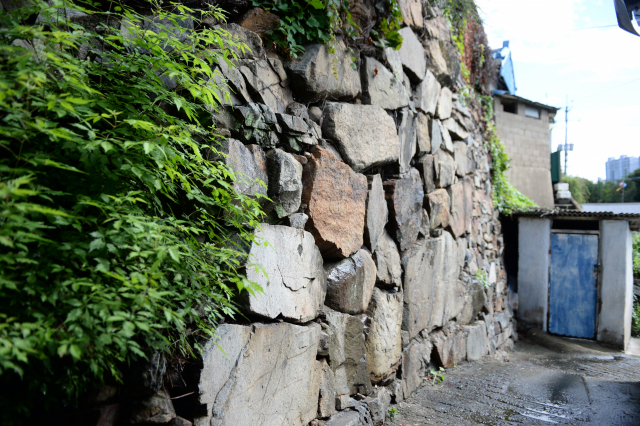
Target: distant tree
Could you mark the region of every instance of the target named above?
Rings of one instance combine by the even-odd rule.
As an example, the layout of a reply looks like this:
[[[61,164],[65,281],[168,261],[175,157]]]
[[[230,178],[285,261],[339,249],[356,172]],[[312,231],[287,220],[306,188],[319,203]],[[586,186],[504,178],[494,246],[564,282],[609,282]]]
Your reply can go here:
[[[569,189],[573,197],[578,203],[582,204],[588,202],[590,194],[589,185],[590,181],[586,179],[575,176],[568,176],[564,175],[566,176],[562,176],[562,182],[569,184]]]
[[[640,202],[640,169],[638,169],[626,176],[620,181],[613,182],[609,181],[600,181],[596,183],[586,180],[586,188],[588,192],[587,202],[594,203],[619,203],[623,201],[623,192],[620,188],[620,182],[623,181],[628,185],[624,189],[624,202]],[[571,186],[571,181],[569,184],[573,195],[573,190]],[[570,175],[568,179],[574,179]]]

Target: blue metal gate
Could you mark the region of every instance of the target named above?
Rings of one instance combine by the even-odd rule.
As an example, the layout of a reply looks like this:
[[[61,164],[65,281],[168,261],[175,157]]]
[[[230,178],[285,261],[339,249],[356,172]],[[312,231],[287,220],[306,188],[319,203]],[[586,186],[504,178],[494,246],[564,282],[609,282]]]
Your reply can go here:
[[[549,305],[549,332],[556,334],[574,337],[595,338],[597,292],[598,236],[583,234],[551,234],[551,255]]]

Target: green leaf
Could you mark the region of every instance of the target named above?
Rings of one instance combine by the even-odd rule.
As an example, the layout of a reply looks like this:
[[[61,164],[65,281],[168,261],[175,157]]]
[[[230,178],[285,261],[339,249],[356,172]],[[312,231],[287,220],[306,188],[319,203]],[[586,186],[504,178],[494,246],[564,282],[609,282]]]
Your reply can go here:
[[[325,8],[325,4],[320,0],[308,0],[308,4],[312,6],[313,8],[318,9],[323,9]]]

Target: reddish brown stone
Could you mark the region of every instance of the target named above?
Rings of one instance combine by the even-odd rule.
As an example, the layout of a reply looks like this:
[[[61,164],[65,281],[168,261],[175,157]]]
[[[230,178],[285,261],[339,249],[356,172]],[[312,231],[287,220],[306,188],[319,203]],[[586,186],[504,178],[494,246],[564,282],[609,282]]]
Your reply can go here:
[[[250,31],[252,31],[263,37],[266,32],[276,27],[279,21],[279,17],[276,15],[263,9],[257,7],[250,10],[238,21],[238,25]]]
[[[306,214],[310,217],[305,227],[314,237],[324,258],[345,258],[357,251],[363,245],[363,237],[365,217],[365,208],[368,186],[366,177],[355,172],[323,147],[317,146],[312,149],[308,164],[304,168],[302,202],[307,205]]]
[[[417,239],[420,228],[422,217],[422,207],[424,196],[423,186],[419,172],[413,168],[401,178],[387,181],[383,183],[389,212],[389,221],[390,235],[399,243],[401,251],[408,249]]]

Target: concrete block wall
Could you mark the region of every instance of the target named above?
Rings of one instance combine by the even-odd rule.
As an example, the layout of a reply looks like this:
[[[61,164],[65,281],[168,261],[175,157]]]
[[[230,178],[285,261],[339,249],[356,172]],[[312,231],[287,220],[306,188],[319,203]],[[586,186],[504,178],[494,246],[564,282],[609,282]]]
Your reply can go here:
[[[525,104],[518,101],[517,114],[505,112],[500,97],[495,97],[494,106],[498,136],[503,143],[511,160],[510,165],[511,169],[506,174],[511,184],[522,193],[530,198],[542,207],[554,207],[554,202],[550,170],[549,127],[549,111],[540,108],[540,119],[525,116]]]

